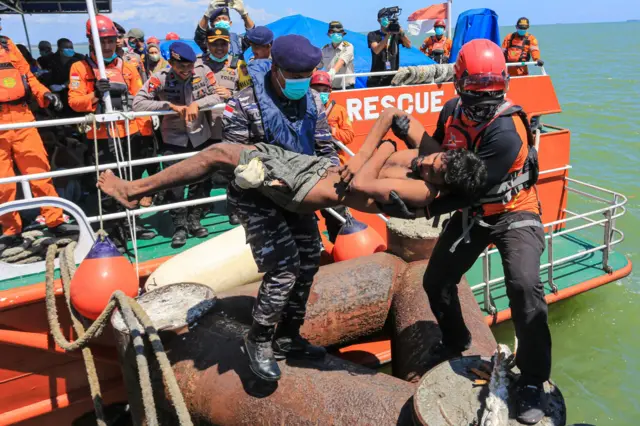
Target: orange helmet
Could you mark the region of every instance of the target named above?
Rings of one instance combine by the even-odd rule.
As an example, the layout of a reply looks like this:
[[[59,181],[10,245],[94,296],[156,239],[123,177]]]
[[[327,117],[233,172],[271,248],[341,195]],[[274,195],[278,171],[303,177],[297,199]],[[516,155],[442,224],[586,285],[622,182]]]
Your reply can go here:
[[[441,27],[446,28],[445,20],[439,19],[435,21],[434,28],[437,27]]]
[[[146,44],[159,44],[159,39],[155,37],[151,37],[147,39]]]
[[[461,48],[454,66],[455,77],[454,82],[459,93],[470,91],[482,92],[497,91],[507,92],[509,78],[506,63],[502,49],[495,43],[487,39],[476,39],[467,43]]]
[[[169,32],[168,34],[167,32],[165,39],[168,40],[179,40],[180,38],[177,34],[173,32]]]
[[[118,37],[118,32],[112,20],[104,15],[96,15],[96,20],[98,32],[100,38],[113,37]],[[87,19],[86,28],[86,35],[89,39],[92,37],[91,28],[91,21]]]
[[[311,80],[311,85],[322,85],[330,87],[332,87],[331,78],[329,74],[327,72],[323,71],[317,71],[313,73]]]

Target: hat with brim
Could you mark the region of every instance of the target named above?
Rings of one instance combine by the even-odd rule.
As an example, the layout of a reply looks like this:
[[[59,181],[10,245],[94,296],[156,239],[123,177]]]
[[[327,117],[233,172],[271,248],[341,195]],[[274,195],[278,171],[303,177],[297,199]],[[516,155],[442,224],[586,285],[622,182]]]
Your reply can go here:
[[[328,32],[330,33],[333,32],[337,32],[342,34],[343,36],[347,34],[345,31],[342,23],[338,21],[333,21],[329,23],[329,28]]]
[[[141,29],[137,28],[132,28],[134,29],[129,30],[126,35],[127,38],[134,38],[139,40],[143,40],[144,38],[144,33]]]
[[[230,42],[230,35],[229,30],[222,28],[213,28],[208,31],[207,36],[207,41],[208,43],[212,43],[216,41],[217,40],[225,40],[226,42]]]

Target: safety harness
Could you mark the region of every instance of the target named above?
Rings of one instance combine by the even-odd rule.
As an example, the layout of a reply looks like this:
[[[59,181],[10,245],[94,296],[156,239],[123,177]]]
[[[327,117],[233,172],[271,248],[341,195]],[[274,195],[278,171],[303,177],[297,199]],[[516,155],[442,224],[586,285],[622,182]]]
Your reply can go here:
[[[115,58],[115,67],[105,67],[105,71],[111,87],[110,93],[113,109],[126,112],[132,110],[133,97],[129,96],[129,89],[124,77],[124,60],[121,58]],[[97,81],[98,77],[100,74],[98,66],[88,54],[85,59],[92,69],[94,76],[94,81]]]
[[[526,47],[530,47],[531,43],[529,36],[529,34],[524,35],[521,41],[515,42],[514,43],[514,39],[522,37],[515,32],[511,34],[510,33],[508,45],[506,52],[506,58],[507,62],[523,62],[527,60],[531,51]]]

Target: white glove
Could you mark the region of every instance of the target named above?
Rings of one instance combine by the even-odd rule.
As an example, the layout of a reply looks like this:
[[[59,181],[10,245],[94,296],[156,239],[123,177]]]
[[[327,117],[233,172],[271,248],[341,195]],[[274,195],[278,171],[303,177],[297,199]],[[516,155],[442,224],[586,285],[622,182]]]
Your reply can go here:
[[[246,190],[247,189],[258,188],[264,183],[265,175],[264,165],[258,157],[254,157],[247,165],[241,165],[237,166],[234,172],[236,184],[241,188]]]
[[[243,0],[232,0],[230,4],[230,7],[237,11],[240,15],[242,17],[243,17],[248,14],[247,13],[245,9],[244,3]]]
[[[152,116],[152,122],[153,128],[154,130],[158,130],[160,127],[160,118],[157,116]]]
[[[328,72],[329,75],[332,81],[335,77],[336,76],[336,72],[334,68],[331,68]]]
[[[227,1],[225,0],[212,0],[209,4],[207,9],[205,13],[206,18],[210,18],[214,11],[219,8],[227,6]]]

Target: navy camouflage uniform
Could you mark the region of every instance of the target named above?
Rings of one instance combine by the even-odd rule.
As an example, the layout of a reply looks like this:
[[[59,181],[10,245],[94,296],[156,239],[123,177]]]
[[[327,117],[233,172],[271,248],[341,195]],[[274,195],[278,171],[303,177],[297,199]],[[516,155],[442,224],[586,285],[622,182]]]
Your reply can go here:
[[[237,215],[245,229],[254,257],[260,271],[265,273],[253,312],[254,321],[264,326],[274,326],[280,321],[303,322],[306,310],[306,305],[313,279],[319,268],[322,245],[315,214],[296,214],[277,207],[274,203],[255,190],[240,190],[232,184],[228,191],[229,208]],[[223,116],[223,142],[252,144],[266,141],[262,118],[253,87],[246,87],[230,100]],[[313,91],[313,98],[317,106],[318,115],[315,133],[315,154],[330,158],[335,165],[339,167],[339,160],[332,138],[324,107],[317,93]],[[296,101],[283,104],[282,112],[289,117],[297,117]]]

